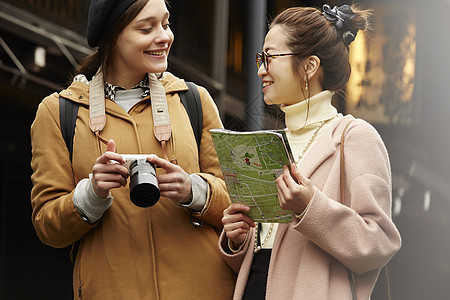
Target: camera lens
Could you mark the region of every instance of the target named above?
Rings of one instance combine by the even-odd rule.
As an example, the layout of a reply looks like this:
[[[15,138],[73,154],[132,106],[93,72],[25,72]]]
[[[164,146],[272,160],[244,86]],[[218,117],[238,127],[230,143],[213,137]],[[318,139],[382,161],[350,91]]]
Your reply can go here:
[[[136,206],[141,207],[148,207],[152,206],[157,203],[160,197],[160,193],[156,177],[156,173],[154,168],[152,164],[144,159],[135,159],[130,165],[130,196],[131,200]]]

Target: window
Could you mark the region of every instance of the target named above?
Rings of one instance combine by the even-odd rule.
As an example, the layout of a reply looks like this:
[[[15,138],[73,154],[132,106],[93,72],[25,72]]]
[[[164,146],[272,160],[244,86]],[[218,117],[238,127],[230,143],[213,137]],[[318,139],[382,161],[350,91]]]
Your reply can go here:
[[[416,13],[414,7],[397,4],[382,4],[374,7],[373,32],[368,35],[363,32],[359,32],[355,41],[350,47],[350,58],[352,66],[352,73],[346,90],[346,112],[365,119],[370,122],[378,124],[392,124],[407,125],[412,124],[414,103],[413,98],[415,83],[416,45]]]

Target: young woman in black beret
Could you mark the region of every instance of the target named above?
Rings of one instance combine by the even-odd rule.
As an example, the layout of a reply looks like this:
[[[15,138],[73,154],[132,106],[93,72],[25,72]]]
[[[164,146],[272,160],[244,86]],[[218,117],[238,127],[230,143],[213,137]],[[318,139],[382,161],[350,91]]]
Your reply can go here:
[[[53,247],[65,247],[74,245],[74,263],[73,286],[75,299],[228,299],[232,297],[235,276],[217,249],[218,233],[222,227],[221,219],[223,210],[230,204],[220,168],[208,130],[222,127],[216,106],[206,90],[197,86],[203,110],[203,135],[198,146],[187,112],[178,95],[188,89],[184,81],[167,72],[167,57],[174,39],[169,20],[170,14],[163,0],[91,0],[86,37],[89,45],[96,48],[94,53],[83,60],[77,70],[72,84],[64,90],[46,97],[39,106],[36,117],[31,129],[33,182],[31,198],[33,224],[41,241]],[[70,118],[70,114],[60,114],[60,103],[73,104],[78,110],[72,147],[67,146],[62,134],[65,126],[60,117]],[[138,181],[152,176],[156,172],[157,185]],[[131,161],[139,162],[139,166],[133,167],[123,154],[131,154]],[[136,188],[133,199],[130,195],[130,186]],[[129,179],[129,170],[139,170]]]

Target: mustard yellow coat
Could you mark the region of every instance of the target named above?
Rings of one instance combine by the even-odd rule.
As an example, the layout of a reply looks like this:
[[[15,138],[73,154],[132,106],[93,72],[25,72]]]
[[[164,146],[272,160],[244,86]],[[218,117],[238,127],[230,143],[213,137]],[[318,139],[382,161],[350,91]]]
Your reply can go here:
[[[189,222],[190,216],[188,211],[166,198],[161,198],[157,204],[148,208],[137,207],[130,202],[128,186],[112,190],[114,202],[97,223],[90,225],[82,220],[73,204],[73,194],[76,184],[91,173],[95,160],[107,149],[89,129],[89,87],[81,82],[75,82],[67,89],[60,92],[61,96],[80,104],[74,139],[73,162],[70,162],[69,154],[61,134],[59,119],[59,95],[55,93],[44,99],[40,105],[31,128],[33,185],[31,196],[32,220],[38,236],[44,243],[53,247],[67,247],[81,240],[74,267],[73,282],[75,299],[231,299],[236,277],[221,256],[217,244],[223,210],[229,205],[229,199],[209,132],[210,128],[221,128],[222,124],[215,105],[207,91],[199,86],[203,109],[204,124],[199,158],[197,146],[189,119],[177,93],[187,89],[184,81],[167,72],[161,80],[165,88],[172,127],[172,135],[168,148],[169,159],[175,159],[186,172],[198,174],[209,182],[210,198],[204,210],[204,226],[196,229]],[[148,96],[138,103],[127,113],[113,101],[106,99],[107,124],[100,136],[108,140],[114,138],[119,153],[154,153],[162,157],[161,145],[154,137],[151,105]],[[165,172],[161,168],[156,172]],[[47,288],[53,288],[50,282]]]

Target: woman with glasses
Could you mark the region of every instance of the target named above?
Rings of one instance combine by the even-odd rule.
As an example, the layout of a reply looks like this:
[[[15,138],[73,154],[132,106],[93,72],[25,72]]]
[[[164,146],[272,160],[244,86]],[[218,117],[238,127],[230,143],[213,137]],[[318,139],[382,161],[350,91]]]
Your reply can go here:
[[[244,213],[251,208],[240,204],[233,204],[225,210],[222,220],[224,228],[219,241],[222,253],[231,267],[239,273],[234,295],[235,299],[369,299],[380,270],[401,247],[401,239],[399,233],[391,219],[391,175],[388,154],[382,140],[374,128],[366,122],[349,115],[343,116],[331,104],[333,94],[344,89],[350,75],[349,46],[359,31],[367,28],[370,11],[354,6],[331,7],[324,4],[323,11],[306,7],[293,7],[282,12],[274,19],[266,36],[263,52],[257,54],[258,74],[262,79],[264,100],[268,105],[278,105],[285,114],[286,133],[296,161],[290,166],[285,166],[284,171],[276,180],[279,202],[282,209],[292,212],[292,222],[287,224],[257,224]]]
[[[187,112],[180,99],[180,94],[189,89],[184,81],[165,71],[169,52],[174,39],[169,20],[170,16],[164,0],[91,0],[88,19],[87,36],[90,47],[96,47],[95,52],[82,61],[70,86],[58,94],[54,93],[42,101],[31,129],[33,182],[31,201],[33,209],[32,218],[38,236],[45,244],[59,248],[74,245],[73,289],[75,299],[230,299],[233,292],[235,276],[217,248],[218,234],[222,227],[221,219],[223,210],[230,204],[220,168],[208,129],[222,127],[217,109],[206,89],[197,86],[203,111],[202,138],[198,146]],[[75,103],[78,107],[72,154],[66,146],[61,130],[64,122],[60,122],[60,99],[65,103]],[[147,202],[131,202],[129,181],[142,181],[137,191],[144,190],[151,184],[143,179],[154,178],[155,171],[146,160],[155,166],[159,192]],[[130,176],[122,154],[145,156],[140,164]],[[139,194],[146,200],[153,188]],[[152,207],[150,201],[157,201]]]

